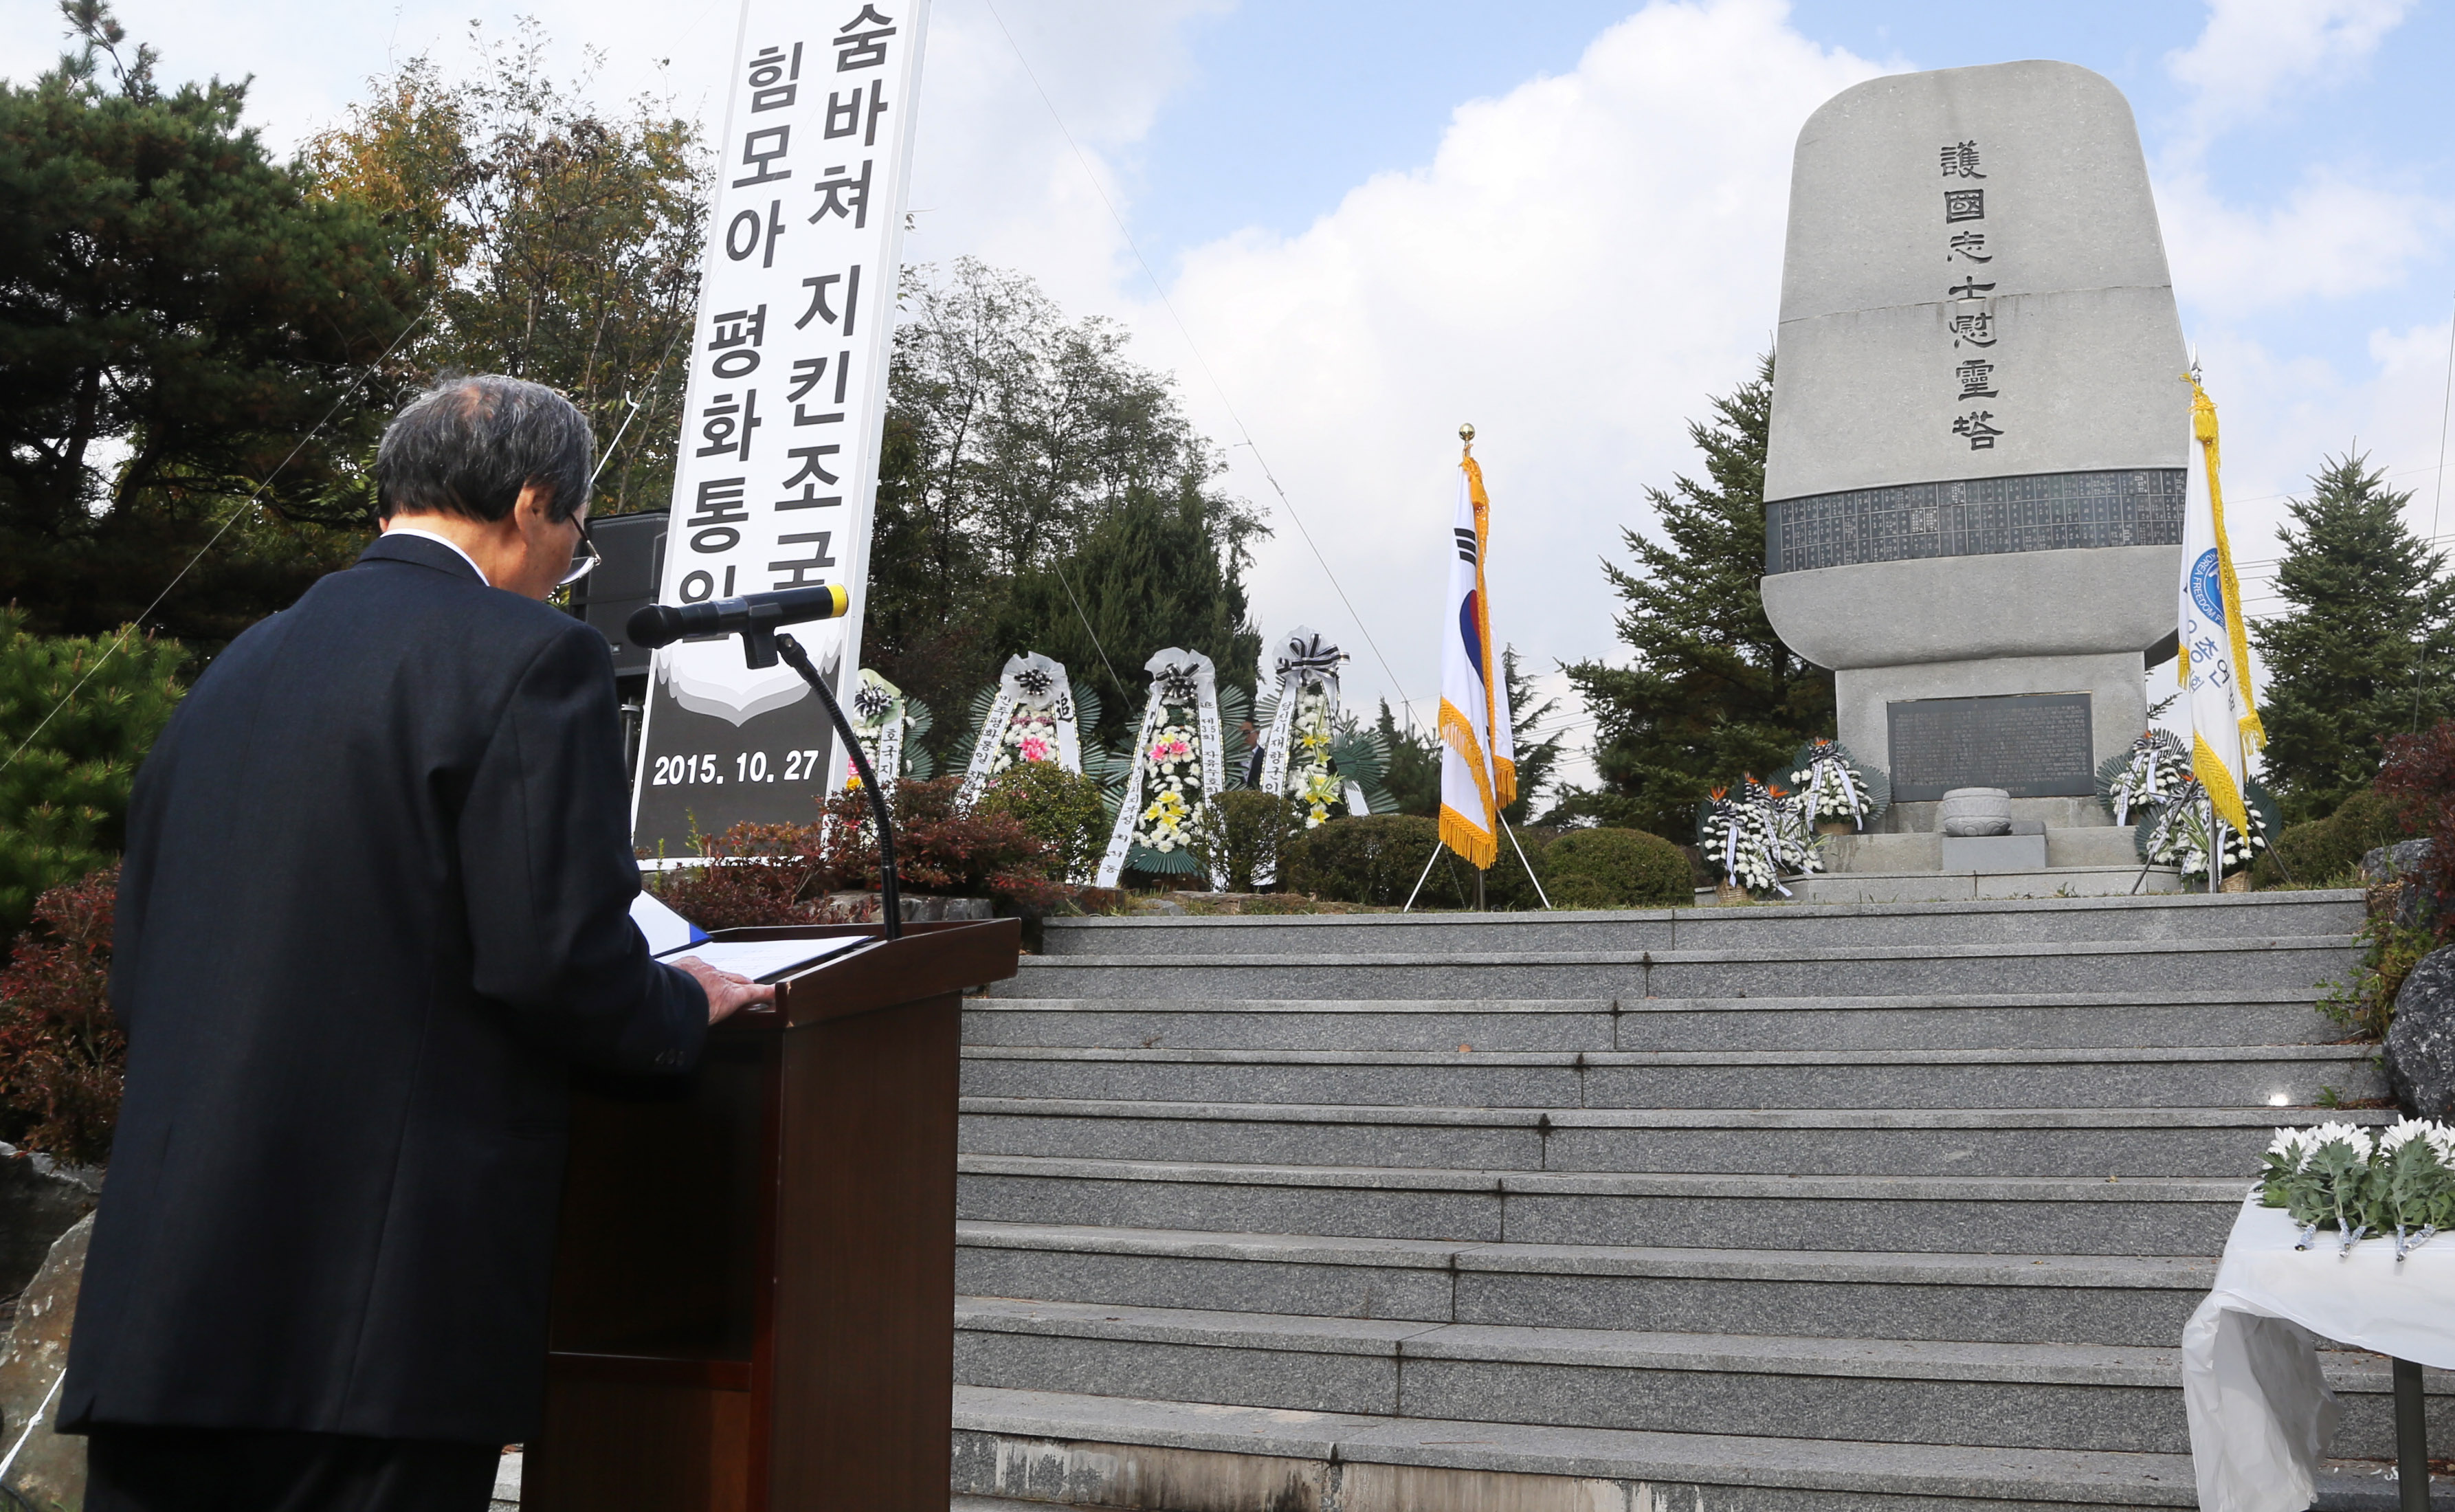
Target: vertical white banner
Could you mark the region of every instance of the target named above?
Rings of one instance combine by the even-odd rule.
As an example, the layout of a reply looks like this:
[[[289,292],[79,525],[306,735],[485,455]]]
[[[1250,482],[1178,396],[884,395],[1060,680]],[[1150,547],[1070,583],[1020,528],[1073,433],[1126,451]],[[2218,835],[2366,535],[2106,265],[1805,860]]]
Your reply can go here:
[[[682,605],[787,588],[842,584],[851,597],[848,616],[794,631],[844,700],[855,684],[927,0],[744,1],[720,139],[658,601]],[[656,655],[634,792],[634,842],[653,852],[685,855],[690,834],[717,834],[739,820],[808,821],[842,759],[818,700],[788,666],[748,670],[739,638],[672,645]]]

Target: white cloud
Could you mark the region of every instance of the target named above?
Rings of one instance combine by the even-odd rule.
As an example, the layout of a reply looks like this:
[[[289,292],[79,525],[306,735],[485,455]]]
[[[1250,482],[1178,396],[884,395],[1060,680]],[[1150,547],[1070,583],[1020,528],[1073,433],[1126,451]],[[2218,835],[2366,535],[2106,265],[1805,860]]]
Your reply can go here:
[[[1613,655],[1613,608],[1596,558],[1622,555],[1618,528],[1648,523],[1641,488],[1699,468],[1685,421],[1750,373],[1775,325],[1791,154],[1798,126],[1815,107],[1877,67],[1796,34],[1775,0],[1723,0],[1708,4],[1655,4],[1596,38],[1573,71],[1458,108],[1430,165],[1371,178],[1299,235],[1241,234],[1190,252],[1171,296],[1408,693],[1422,698],[1437,677],[1435,630],[1460,421],[1473,421],[1494,502],[1494,628],[1540,669],[1554,659]],[[1285,514],[1256,571],[1256,604],[1266,634],[1309,621],[1349,646],[1358,691],[1378,692],[1388,681]],[[1226,439],[1238,435],[1163,314],[1146,313],[1144,356],[1179,367],[1194,412]],[[1247,451],[1234,451],[1237,482],[1249,496],[1275,503]]]
[[[2176,80],[2194,91],[2183,148],[2194,151],[2223,129],[2259,117],[2292,85],[2336,85],[2353,74],[2412,9],[2413,0],[2211,0],[2208,25],[2192,46],[2169,56],[2166,66]]]
[[[937,0],[932,11],[911,203],[918,214],[904,252],[908,260],[943,262],[964,254],[1030,272],[1071,312],[1122,312],[1121,293],[1141,278],[1107,206],[1130,215],[1126,176],[1117,165],[1147,132],[1163,102],[1191,71],[1184,37],[1191,18],[1225,9],[1231,0],[1039,0],[1027,6],[1008,1],[993,12],[980,0]],[[1041,91],[1056,102],[1065,130],[1054,121]]]
[[[2267,595],[2288,498],[2306,494],[2309,477],[2334,456],[2357,451],[2388,474],[2388,484],[2414,494],[2404,513],[2407,525],[2419,535],[2431,533],[2449,368],[2450,324],[2441,320],[2371,333],[2365,352],[2372,367],[2349,374],[2316,357],[2277,353],[2248,332],[2218,327],[2199,335],[2199,346],[2221,414],[2228,533],[2242,573],[2250,614],[2262,615],[2283,607]],[[2441,535],[2455,531],[2455,500],[2447,500],[2435,527]]]
[[[2196,306],[2239,315],[2311,299],[2333,299],[2402,286],[2416,264],[2438,255],[2447,232],[2455,229],[2455,206],[2427,194],[2370,187],[2317,171],[2265,206],[2253,209],[2225,203],[2195,168],[2158,176],[2157,196],[2177,288]]]

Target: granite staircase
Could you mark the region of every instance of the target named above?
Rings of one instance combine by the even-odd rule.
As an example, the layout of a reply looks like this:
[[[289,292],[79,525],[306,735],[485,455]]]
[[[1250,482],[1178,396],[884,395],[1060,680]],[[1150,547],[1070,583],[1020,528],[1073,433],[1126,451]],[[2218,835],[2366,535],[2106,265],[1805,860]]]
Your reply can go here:
[[[2384,1090],[2372,1047],[2339,1043],[2313,985],[2352,970],[2359,894],[2355,892],[1500,916],[1094,919],[1055,923],[1018,977],[970,1006],[964,1058],[956,1404],[956,1505],[1056,1504],[1194,1512],[1356,1512],[2189,1506],[2194,1501],[2176,1348],[2274,1125]],[[2385,1362],[2344,1351],[2327,1368],[2347,1407],[2336,1455],[2384,1459],[2393,1449]],[[2386,1504],[2393,1483],[2343,1475],[2329,1501]],[[2431,1402],[2439,1442],[2455,1441],[2454,1400]]]

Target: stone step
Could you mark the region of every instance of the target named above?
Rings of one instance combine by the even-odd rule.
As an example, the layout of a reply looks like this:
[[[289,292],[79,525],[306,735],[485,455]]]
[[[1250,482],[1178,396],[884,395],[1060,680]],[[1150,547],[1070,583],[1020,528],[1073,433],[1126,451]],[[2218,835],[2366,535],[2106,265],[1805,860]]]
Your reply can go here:
[[[2177,873],[2168,867],[2143,870],[2136,863],[2107,866],[2053,866],[1983,872],[1957,871],[1845,871],[1786,879],[1796,902],[1815,905],[2002,900],[2072,900],[2179,895],[2198,890],[2185,888]],[[1699,894],[1699,906],[1707,906],[1713,895]]]
[[[1310,1165],[1757,1174],[2252,1178],[2277,1126],[2336,1117],[2384,1125],[2392,1112],[2256,1108],[1966,1109],[1586,1109],[1388,1107],[1347,1104],[1206,1103],[982,1097],[964,1099],[960,1148],[977,1154]]]
[[[1032,1509],[1190,1507],[1221,1512],[1682,1512],[1708,1507],[1753,1512],[2054,1512],[2192,1507],[2197,1500],[2188,1456],[1997,1449],[1710,1434],[1545,1427],[1356,1414],[1326,1414],[957,1385],[954,1397],[954,1512],[1028,1512]],[[2318,1476],[2319,1512],[2395,1512],[2395,1485],[2371,1463],[2332,1462]],[[2455,1510],[2455,1483],[2432,1486],[2432,1512]]]
[[[1126,998],[1144,1000],[1242,998],[1448,999],[1782,997],[1967,993],[2023,994],[2187,992],[2198,995],[2293,991],[2349,976],[2359,956],[2349,935],[2315,936],[2105,942],[1840,946],[1721,950],[1620,950],[1507,953],[1202,954],[1130,956],[1051,955],[1024,957],[1017,976],[997,986],[997,998]]]
[[[1834,1048],[2162,1047],[2331,1042],[2346,1031],[2313,1009],[2310,990],[2222,994],[2137,993],[1459,1000],[1455,999],[967,998],[964,1038],[966,1045],[1126,1048],[1445,1051],[1468,1043],[1477,1052]]]
[[[967,1220],[1485,1242],[1989,1254],[2211,1257],[2220,1254],[2249,1180],[2236,1179],[1761,1176],[1512,1172],[1115,1160],[968,1154],[959,1156],[959,1219]]]
[[[1102,1304],[1516,1326],[1624,1327],[1702,1334],[1728,1331],[1736,1320],[1771,1334],[1966,1341],[2178,1344],[2181,1324],[2214,1281],[2213,1259],[1739,1251],[1584,1245],[1485,1244],[966,1221],[959,1226],[957,1288],[965,1295]]]
[[[2310,1106],[2334,1088],[2337,1101],[2380,1097],[2387,1088],[2374,1044],[2101,1049],[1616,1052],[1408,1052],[972,1047],[964,1051],[963,1088],[965,1097],[1146,1102],[1329,1104],[1470,1108],[2049,1108]]]
[[[1317,1412],[1674,1433],[1705,1421],[1740,1436],[2168,1455],[2188,1454],[2178,1350],[2132,1345],[1920,1341],[1353,1320],[960,1297],[957,1302],[956,1379],[961,1384]],[[2363,1457],[2393,1454],[2390,1380],[2382,1357],[2331,1354],[2323,1366],[2344,1412],[2333,1452]],[[2455,1398],[2445,1376],[2430,1372],[2432,1427],[2440,1441],[2455,1429]]]
[[[1044,946],[1051,955],[1125,956],[1510,953],[1759,949],[1778,945],[1790,947],[2171,940],[2351,934],[2364,919],[2358,889],[2240,895],[1998,899],[1993,900],[1594,912],[1080,918],[1046,921]]]
[[[1151,1487],[1169,1487],[1169,1504],[1223,1512],[1581,1512],[1742,1508],[1747,1512],[1898,1512],[1905,1504],[1950,1512],[2009,1512],[2013,1509],[2192,1507],[2196,1498],[2187,1456],[2097,1455],[1885,1444],[1842,1445],[1810,1439],[1537,1427],[1360,1414],[1320,1415],[1207,1404],[959,1385],[954,1392],[954,1490],[1084,1507],[1148,1507]]]

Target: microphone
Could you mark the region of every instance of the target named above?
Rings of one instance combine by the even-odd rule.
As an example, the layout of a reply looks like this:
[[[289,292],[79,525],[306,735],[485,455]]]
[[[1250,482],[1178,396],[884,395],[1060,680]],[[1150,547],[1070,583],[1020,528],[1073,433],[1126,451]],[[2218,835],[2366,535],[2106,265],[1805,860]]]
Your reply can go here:
[[[821,585],[753,594],[738,597],[680,606],[648,604],[634,612],[626,621],[625,634],[631,643],[649,650],[680,640],[716,638],[739,633],[769,634],[785,625],[844,616],[848,611],[848,593],[842,585]]]
[[[845,616],[849,609],[848,592],[841,585],[786,589],[681,606],[648,604],[631,614],[624,630],[632,644],[654,650],[682,639],[712,639],[741,634],[747,667],[760,671],[784,661],[818,695],[864,789],[875,820],[880,857],[883,934],[889,940],[902,938],[900,886],[895,858],[893,819],[876,774],[832,690],[793,636],[780,632],[786,625]]]

